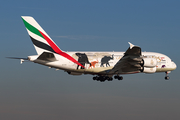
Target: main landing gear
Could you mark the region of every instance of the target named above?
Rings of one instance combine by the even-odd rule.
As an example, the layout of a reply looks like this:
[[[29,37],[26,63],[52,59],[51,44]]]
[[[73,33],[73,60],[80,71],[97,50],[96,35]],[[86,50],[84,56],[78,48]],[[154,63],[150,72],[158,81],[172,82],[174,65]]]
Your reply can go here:
[[[101,82],[105,82],[106,80],[111,81],[114,79],[112,77],[104,76],[96,76],[92,78],[94,79],[92,80],[96,80]]]
[[[114,79],[112,77],[106,76],[97,76],[93,77],[93,80],[96,80],[101,82],[105,82],[107,80],[108,81],[112,81]],[[123,80],[123,77],[121,76],[116,75],[115,77],[114,75],[114,78],[119,80]]]
[[[168,75],[168,73],[171,73],[167,71],[168,72],[164,72],[166,73],[165,80],[169,80],[170,78]]]
[[[114,78],[119,80],[123,80],[123,77],[121,76],[116,75],[115,77],[114,75]]]

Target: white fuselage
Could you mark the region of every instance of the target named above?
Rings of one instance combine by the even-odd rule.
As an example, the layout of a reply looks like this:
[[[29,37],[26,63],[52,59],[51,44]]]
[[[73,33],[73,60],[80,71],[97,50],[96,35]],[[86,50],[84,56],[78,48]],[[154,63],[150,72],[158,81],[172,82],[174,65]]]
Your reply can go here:
[[[49,62],[42,60],[37,59],[38,57],[38,55],[28,57],[30,61],[40,64],[48,66],[53,68],[60,69],[64,70],[68,72],[73,72],[78,75],[79,74],[107,74],[107,71],[112,69],[120,59],[124,56],[124,52],[65,52],[81,63],[85,66],[85,69],[64,57],[63,57],[58,54],[54,54],[56,59],[56,61],[50,62],[49,60]],[[152,58],[156,60],[158,62],[156,63],[152,62],[151,64],[155,64],[155,66],[153,68],[151,67],[148,69],[153,71],[152,73],[157,72],[162,72],[171,71],[176,69],[176,65],[169,57],[165,55],[160,53],[150,52],[142,52],[142,57],[145,58]],[[122,74],[131,74],[129,73],[119,73]],[[152,72],[144,72],[146,73],[150,73]],[[133,72],[136,73],[138,72]]]

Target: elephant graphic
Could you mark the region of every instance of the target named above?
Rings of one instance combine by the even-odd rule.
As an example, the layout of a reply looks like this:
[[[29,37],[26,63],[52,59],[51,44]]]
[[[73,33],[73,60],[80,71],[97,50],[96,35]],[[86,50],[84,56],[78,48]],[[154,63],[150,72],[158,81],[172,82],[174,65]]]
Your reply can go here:
[[[87,64],[90,64],[91,67],[91,64],[88,59],[87,55],[84,53],[76,53],[75,53],[77,57],[78,55],[78,62],[84,66],[85,66],[85,62]],[[81,69],[85,69],[82,67],[81,65]],[[77,67],[78,70],[79,66],[79,64]]]
[[[114,59],[114,55],[111,56],[113,57],[108,56],[104,56],[101,60],[101,64],[100,67],[104,67],[104,64],[106,64],[106,67],[110,66],[109,62],[112,58],[112,61]]]

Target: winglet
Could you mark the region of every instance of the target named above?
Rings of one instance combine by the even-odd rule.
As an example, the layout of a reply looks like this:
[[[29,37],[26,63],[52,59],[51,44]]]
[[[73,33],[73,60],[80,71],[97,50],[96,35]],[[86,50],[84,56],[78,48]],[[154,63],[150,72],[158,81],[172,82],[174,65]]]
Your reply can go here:
[[[136,45],[131,44],[133,43],[128,42],[130,46],[130,50],[131,49]]]

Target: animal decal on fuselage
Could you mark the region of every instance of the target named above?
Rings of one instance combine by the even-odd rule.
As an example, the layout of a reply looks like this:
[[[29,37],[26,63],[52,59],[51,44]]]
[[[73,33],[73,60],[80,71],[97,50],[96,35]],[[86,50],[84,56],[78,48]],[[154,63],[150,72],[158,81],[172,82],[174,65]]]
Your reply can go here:
[[[114,58],[112,54],[112,57],[108,56],[104,56],[101,60],[101,64],[100,67],[104,67],[104,64],[106,64],[106,67],[110,66],[109,62],[112,58],[113,61]]]
[[[85,66],[85,63],[90,64],[91,67],[91,64],[88,59],[87,55],[84,53],[76,53],[75,53],[77,57],[78,55],[78,62],[84,66]],[[77,70],[79,67],[79,65],[77,65]],[[81,69],[84,69],[82,66]]]
[[[92,61],[89,67],[90,68],[95,68],[95,65],[99,62],[97,61]]]
[[[86,69],[90,69],[98,67],[110,67],[110,63],[109,62],[110,60],[114,60],[114,55],[112,55],[108,53],[99,54],[95,53],[91,54],[93,53],[89,54],[91,53],[78,53],[80,52],[76,53],[73,55],[72,55],[78,62],[84,66],[86,66]],[[79,66],[78,64],[76,69],[84,69],[83,67],[78,68],[80,67]],[[88,66],[86,65],[89,64]]]

